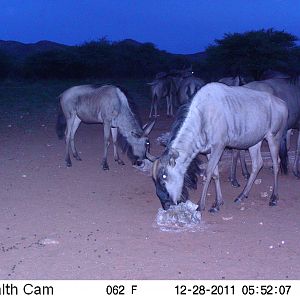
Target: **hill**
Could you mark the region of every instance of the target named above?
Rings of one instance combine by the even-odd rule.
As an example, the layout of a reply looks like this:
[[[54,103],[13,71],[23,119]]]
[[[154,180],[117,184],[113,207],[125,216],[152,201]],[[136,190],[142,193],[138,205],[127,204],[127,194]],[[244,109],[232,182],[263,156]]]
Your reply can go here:
[[[8,41],[0,40],[0,50],[1,50],[8,55],[13,57],[19,60],[23,60],[28,57],[39,52],[42,52],[56,50],[61,50],[74,47],[76,46],[69,46],[62,44],[46,40],[44,40],[34,43],[23,43],[16,41]],[[168,53],[168,54],[184,58],[188,60],[192,63],[201,60],[205,59],[205,52],[199,52],[192,54],[176,54]],[[126,39],[122,41],[117,42],[120,43],[138,47],[143,45],[143,43],[137,41],[132,39]]]
[[[22,60],[31,55],[41,52],[55,50],[60,50],[65,49],[71,47],[66,45],[50,41],[45,40],[37,42],[38,43],[23,43],[16,41],[8,41],[0,40],[0,50],[6,54],[15,58],[15,59]]]

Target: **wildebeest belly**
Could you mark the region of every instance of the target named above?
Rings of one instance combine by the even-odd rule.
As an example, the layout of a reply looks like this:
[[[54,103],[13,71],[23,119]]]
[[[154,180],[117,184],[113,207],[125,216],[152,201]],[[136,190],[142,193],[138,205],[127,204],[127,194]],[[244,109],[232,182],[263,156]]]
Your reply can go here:
[[[101,115],[101,112],[97,109],[91,109],[87,107],[79,107],[81,108],[77,109],[77,115],[83,122],[90,123],[103,123],[103,119]]]
[[[264,139],[268,131],[267,125],[262,123],[260,126],[254,126],[256,122],[251,122],[250,120],[247,122],[243,122],[239,121],[231,123],[228,129],[228,142],[227,146],[238,149],[247,149],[252,146],[256,144]]]

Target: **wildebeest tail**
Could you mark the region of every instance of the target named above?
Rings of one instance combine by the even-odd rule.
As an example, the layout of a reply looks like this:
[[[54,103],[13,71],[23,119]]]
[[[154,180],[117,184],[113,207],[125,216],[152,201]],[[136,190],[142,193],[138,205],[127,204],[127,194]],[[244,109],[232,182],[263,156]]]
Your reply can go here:
[[[56,126],[56,132],[59,139],[63,139],[65,135],[66,124],[66,120],[59,100],[58,111]],[[60,96],[59,99],[60,101]]]
[[[280,160],[280,164],[281,172],[285,174],[289,173],[288,172],[288,159],[287,142],[287,133],[286,130],[282,137],[280,145],[279,154]]]

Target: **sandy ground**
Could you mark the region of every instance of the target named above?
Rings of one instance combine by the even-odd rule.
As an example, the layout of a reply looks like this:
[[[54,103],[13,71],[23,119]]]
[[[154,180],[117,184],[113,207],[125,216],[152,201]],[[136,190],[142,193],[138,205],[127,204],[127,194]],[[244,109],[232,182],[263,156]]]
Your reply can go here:
[[[100,164],[102,153],[102,125],[82,125],[78,130],[76,143],[82,157],[82,162],[74,161],[72,169],[64,166],[64,142],[57,139],[54,130],[54,121],[46,123],[42,118],[33,124],[24,119],[21,127],[9,122],[1,123],[0,170],[0,205],[0,279],[300,279],[300,182],[292,174],[280,177],[280,200],[277,207],[268,207],[268,200],[261,193],[268,193],[272,182],[272,173],[266,166],[258,176],[263,182],[254,186],[248,199],[242,204],[234,204],[233,200],[242,189],[233,189],[227,180],[228,170],[224,167],[221,173],[221,181],[225,204],[219,213],[211,214],[206,210],[203,214],[203,229],[196,232],[162,232],[153,225],[160,204],[155,192],[151,177],[134,169],[125,157],[126,166],[119,166],[113,160],[111,147],[109,159],[110,171],[101,171]],[[171,120],[161,121],[161,117],[151,134],[153,153],[158,155],[163,149],[154,142],[158,135],[168,130]],[[209,208],[214,200],[214,187],[211,183],[207,204]],[[200,183],[198,190],[191,194],[191,199],[197,203],[202,187]],[[238,171],[240,183],[245,183]]]

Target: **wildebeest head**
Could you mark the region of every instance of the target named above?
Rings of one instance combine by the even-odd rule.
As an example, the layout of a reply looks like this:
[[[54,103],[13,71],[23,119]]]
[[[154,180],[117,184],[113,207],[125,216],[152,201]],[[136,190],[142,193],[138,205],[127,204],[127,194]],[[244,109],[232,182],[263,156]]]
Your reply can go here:
[[[179,156],[179,152],[174,149],[169,149],[158,159],[154,161],[152,172],[152,178],[154,182],[156,189],[156,193],[162,205],[163,209],[167,210],[172,205],[178,204],[181,200],[182,192],[184,181],[184,173],[185,172],[181,173],[178,167],[175,170],[176,162]]]
[[[145,159],[149,159],[150,161],[154,161],[155,157],[150,154],[150,142],[148,136],[152,129],[155,123],[155,120],[150,123],[143,126],[142,131],[141,133],[136,132],[132,131],[131,134],[132,137],[131,146],[132,157],[131,158],[134,164],[141,165],[143,160]]]

